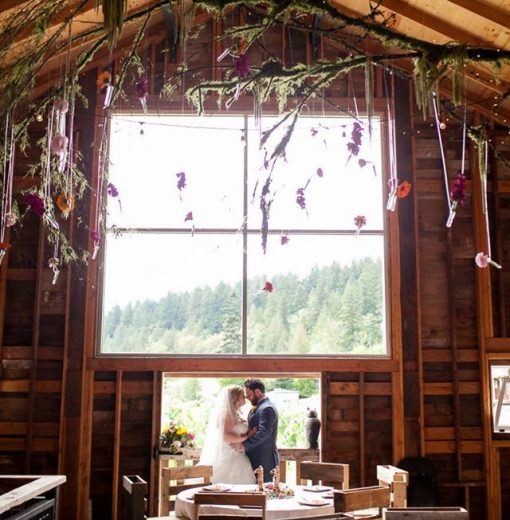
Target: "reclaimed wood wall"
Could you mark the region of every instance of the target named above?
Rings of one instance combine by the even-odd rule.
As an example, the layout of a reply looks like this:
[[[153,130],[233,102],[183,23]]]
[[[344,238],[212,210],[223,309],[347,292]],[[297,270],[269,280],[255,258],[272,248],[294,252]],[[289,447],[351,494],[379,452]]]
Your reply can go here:
[[[182,360],[143,358],[97,358],[94,353],[95,343],[93,305],[97,292],[97,265],[93,262],[63,270],[56,286],[51,285],[51,272],[46,263],[49,254],[40,221],[30,214],[19,231],[15,229],[9,240],[14,244],[0,268],[0,473],[65,473],[69,479],[63,490],[61,518],[85,520],[90,511],[93,519],[120,518],[123,508],[121,482],[123,474],[138,474],[148,481],[151,513],[156,513],[155,464],[152,451],[158,439],[162,373],[262,373],[321,373],[323,408],[322,460],[350,463],[351,486],[374,484],[376,464],[398,463],[403,456],[427,456],[436,468],[441,505],[466,505],[474,518],[497,520],[499,514],[510,516],[508,494],[510,475],[504,463],[510,442],[493,440],[490,431],[490,403],[487,392],[487,365],[489,358],[510,359],[507,340],[508,318],[507,269],[497,277],[474,267],[473,256],[481,247],[483,222],[471,202],[476,196],[477,182],[470,183],[471,195],[449,231],[444,226],[447,214],[437,136],[429,120],[425,121],[411,101],[412,84],[404,80],[395,80],[399,179],[413,183],[413,193],[400,203],[392,226],[390,268],[393,277],[392,304],[391,358],[383,360],[314,359]],[[94,173],[95,93],[95,68],[84,77],[84,90],[92,105],[77,120],[83,164],[92,185]],[[506,170],[497,167],[498,181],[490,204],[498,209],[495,233],[500,261],[509,259]],[[279,50],[288,64],[313,58],[308,38],[282,31],[265,44]],[[69,223],[74,243],[88,246],[87,226],[94,203],[93,192],[78,206]],[[461,127],[451,121],[444,134],[450,177],[461,165]],[[364,79],[357,73],[331,87],[329,93],[350,99],[354,90],[362,107]],[[161,54],[162,45],[158,39],[147,51],[155,57],[151,85],[161,85],[161,71],[168,70],[170,53]],[[23,178],[28,164],[38,160],[38,150],[33,148],[16,165],[18,187],[34,182]],[[476,179],[475,150],[470,146],[466,174]],[[210,57],[197,53],[205,65],[219,53],[214,48]],[[323,46],[320,52],[337,53],[338,48]],[[34,139],[43,132],[36,125],[31,131]],[[382,97],[380,74],[375,93]],[[493,313],[491,283],[496,295]]]

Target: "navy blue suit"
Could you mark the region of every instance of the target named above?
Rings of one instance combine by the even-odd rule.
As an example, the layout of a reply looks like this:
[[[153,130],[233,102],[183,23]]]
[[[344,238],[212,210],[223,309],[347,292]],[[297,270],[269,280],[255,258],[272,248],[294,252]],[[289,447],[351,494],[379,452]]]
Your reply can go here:
[[[270,400],[266,397],[259,402],[255,411],[249,413],[248,418],[248,422],[249,428],[258,427],[257,432],[250,438],[244,441],[245,451],[254,470],[260,466],[264,467],[264,482],[272,481],[270,471],[279,465],[279,458],[276,444],[278,424],[278,414],[276,409]]]

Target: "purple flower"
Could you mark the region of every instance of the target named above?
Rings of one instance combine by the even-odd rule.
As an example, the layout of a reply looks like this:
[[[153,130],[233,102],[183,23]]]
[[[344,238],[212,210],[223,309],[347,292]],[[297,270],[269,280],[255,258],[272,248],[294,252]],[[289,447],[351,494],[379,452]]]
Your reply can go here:
[[[94,243],[97,244],[99,243],[101,238],[100,231],[96,229],[95,229],[91,231],[90,235]]]
[[[296,203],[300,206],[301,209],[306,209],[306,202],[304,194],[304,188],[299,188],[296,192],[297,195],[296,199]]]
[[[31,210],[40,217],[42,217],[45,211],[44,200],[35,193],[30,193],[24,196],[24,202],[30,206]]]
[[[180,172],[176,174],[176,175],[178,179],[177,182],[177,187],[180,191],[186,187],[186,177],[185,172]]]
[[[458,203],[460,207],[464,206],[466,198],[465,189],[466,191],[466,179],[464,175],[459,171],[456,176],[454,181],[453,188],[450,194],[452,200]]]
[[[145,99],[148,95],[148,80],[145,78],[143,78],[136,82],[136,94],[139,99]]]
[[[119,193],[118,190],[114,184],[110,183],[108,183],[107,188],[107,193],[112,197],[118,197]]]
[[[289,242],[289,238],[288,235],[282,235],[280,238],[281,245],[285,245]]]
[[[352,131],[351,136],[351,141],[347,145],[348,150],[352,155],[356,155],[359,153],[362,139],[362,126],[358,122],[354,122]]]
[[[242,54],[235,60],[235,70],[237,74],[240,78],[244,79],[248,77],[250,73],[250,66],[249,59],[247,54]]]
[[[318,168],[316,174],[317,172],[318,177],[322,178],[324,174],[322,168],[318,167],[320,168]]]
[[[184,220],[185,222],[188,221],[192,221],[193,219],[193,215],[191,211],[187,213]]]

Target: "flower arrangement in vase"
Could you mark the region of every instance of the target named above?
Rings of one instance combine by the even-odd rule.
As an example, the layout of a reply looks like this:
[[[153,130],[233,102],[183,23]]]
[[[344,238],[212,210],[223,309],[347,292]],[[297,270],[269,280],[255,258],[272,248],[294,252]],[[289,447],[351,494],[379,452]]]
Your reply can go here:
[[[176,423],[171,419],[168,424],[163,429],[160,438],[161,447],[168,449],[170,454],[181,454],[185,448],[189,449],[194,447],[194,442],[195,435],[185,427]]]

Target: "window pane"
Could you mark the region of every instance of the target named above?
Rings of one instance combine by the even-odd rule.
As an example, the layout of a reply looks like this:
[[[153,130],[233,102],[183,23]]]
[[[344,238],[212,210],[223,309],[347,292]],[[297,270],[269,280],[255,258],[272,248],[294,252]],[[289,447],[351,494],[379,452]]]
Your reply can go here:
[[[195,117],[115,116],[112,121],[110,152],[111,166],[109,180],[118,189],[120,204],[110,197],[108,207],[108,224],[120,227],[191,227],[192,222],[196,227],[224,227],[239,228],[242,223],[242,195],[244,158],[244,145],[241,139],[245,120],[241,117]],[[177,175],[184,171],[187,185],[180,191],[177,187]],[[193,215],[193,222],[184,220],[190,211]]]
[[[279,236],[269,236],[270,255],[262,255],[258,236],[253,235],[249,237],[248,291],[248,354],[386,354],[383,251],[383,236],[290,236],[287,244],[281,245]],[[272,292],[263,289],[268,280],[272,285]]]
[[[491,387],[492,405],[494,432],[503,433],[510,433],[510,365],[491,365]]]
[[[383,189],[381,166],[381,149],[380,132],[378,120],[373,121],[372,137],[370,142],[366,120],[359,154],[350,156],[347,145],[352,139],[353,120],[346,118],[314,118],[302,117],[297,124],[286,151],[286,159],[277,162],[272,175],[271,192],[275,194],[270,213],[269,228],[277,229],[355,229],[354,219],[358,214],[366,217],[366,229],[383,230]],[[258,138],[250,138],[250,195],[252,199],[249,208],[249,227],[254,228],[260,227],[261,218],[260,203],[260,191],[270,170],[262,168],[264,152],[258,152]],[[303,194],[306,208],[302,209],[296,200],[299,188],[304,188]],[[269,128],[278,120],[263,118],[264,128]],[[278,143],[279,132],[270,142],[269,151]],[[360,166],[359,160],[367,161],[364,167]],[[255,197],[251,196],[258,185]],[[253,160],[258,153],[258,160]]]
[[[102,344],[102,352],[202,353],[239,353],[241,349],[241,317],[242,239],[240,235],[185,235],[125,234],[118,238],[108,235],[104,276]]]

